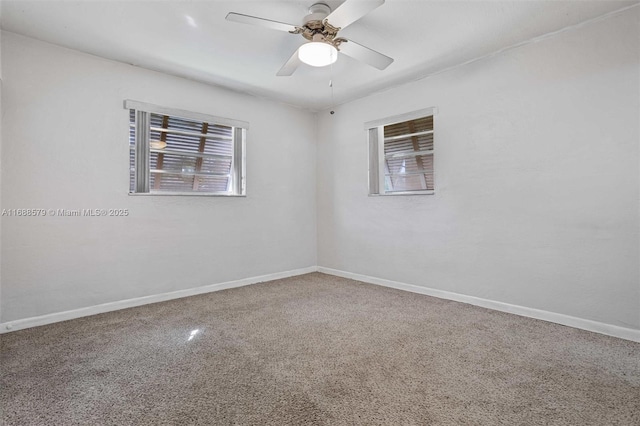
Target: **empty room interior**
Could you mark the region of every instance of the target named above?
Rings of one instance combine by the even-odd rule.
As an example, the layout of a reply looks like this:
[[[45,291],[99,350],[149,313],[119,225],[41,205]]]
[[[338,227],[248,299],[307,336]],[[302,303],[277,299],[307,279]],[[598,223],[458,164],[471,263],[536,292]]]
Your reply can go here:
[[[0,110],[0,425],[640,425],[640,1],[535,1],[299,0],[235,1],[0,0]]]

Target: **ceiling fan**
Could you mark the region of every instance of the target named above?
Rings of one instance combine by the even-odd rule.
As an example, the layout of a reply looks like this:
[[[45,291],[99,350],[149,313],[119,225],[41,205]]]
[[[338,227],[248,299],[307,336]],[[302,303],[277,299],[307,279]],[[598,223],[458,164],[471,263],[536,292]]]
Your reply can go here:
[[[312,5],[309,10],[310,14],[305,17],[301,26],[294,25],[252,16],[231,12],[225,18],[230,21],[250,24],[301,35],[309,41],[298,48],[278,72],[278,76],[291,76],[302,62],[317,67],[329,65],[335,62],[339,52],[363,62],[380,70],[385,70],[394,60],[389,57],[350,40],[337,36],[338,32],[383,4],[385,0],[371,0],[365,1],[347,0],[333,11],[324,3],[317,3]]]

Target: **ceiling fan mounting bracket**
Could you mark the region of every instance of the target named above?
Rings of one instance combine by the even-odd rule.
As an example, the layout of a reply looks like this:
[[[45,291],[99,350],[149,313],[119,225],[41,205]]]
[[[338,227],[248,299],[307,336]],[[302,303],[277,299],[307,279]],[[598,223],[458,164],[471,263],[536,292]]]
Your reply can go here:
[[[327,16],[331,13],[331,9],[327,4],[323,3],[316,3],[311,6],[310,5],[309,12],[311,14],[324,14],[325,18]]]

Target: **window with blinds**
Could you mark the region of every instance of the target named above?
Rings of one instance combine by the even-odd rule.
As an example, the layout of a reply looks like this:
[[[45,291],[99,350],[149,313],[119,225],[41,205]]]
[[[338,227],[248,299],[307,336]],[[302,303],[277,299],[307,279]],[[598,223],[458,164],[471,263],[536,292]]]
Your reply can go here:
[[[245,195],[244,165],[245,137],[248,124],[244,122],[150,105],[132,101],[125,101],[125,108],[129,109],[130,181],[130,193],[197,195],[201,194],[218,195]]]
[[[426,194],[434,194],[434,108],[368,123],[364,126],[368,132],[369,152],[369,194],[374,195]]]

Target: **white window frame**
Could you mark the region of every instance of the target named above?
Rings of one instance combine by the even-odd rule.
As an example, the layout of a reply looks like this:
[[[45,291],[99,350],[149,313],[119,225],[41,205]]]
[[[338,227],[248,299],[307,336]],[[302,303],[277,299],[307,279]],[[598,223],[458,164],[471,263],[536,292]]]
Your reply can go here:
[[[384,127],[386,126],[430,116],[435,117],[437,113],[437,107],[431,107],[415,111],[386,118],[370,121],[364,124],[364,128],[367,133],[367,138],[369,162],[368,175],[369,176],[368,185],[369,196],[386,196],[409,195],[431,195],[435,193],[435,190],[391,191],[386,191],[385,186],[385,172]]]
[[[177,196],[215,196],[242,197],[246,196],[246,134],[249,127],[248,122],[150,104],[132,100],[124,100],[124,106],[125,110],[135,110],[135,172],[133,189],[128,195]],[[197,191],[189,192],[167,191],[158,191],[150,188],[150,160],[149,131],[150,117],[152,113],[193,120],[231,127],[233,128],[233,154],[230,184],[226,192],[213,192]]]

